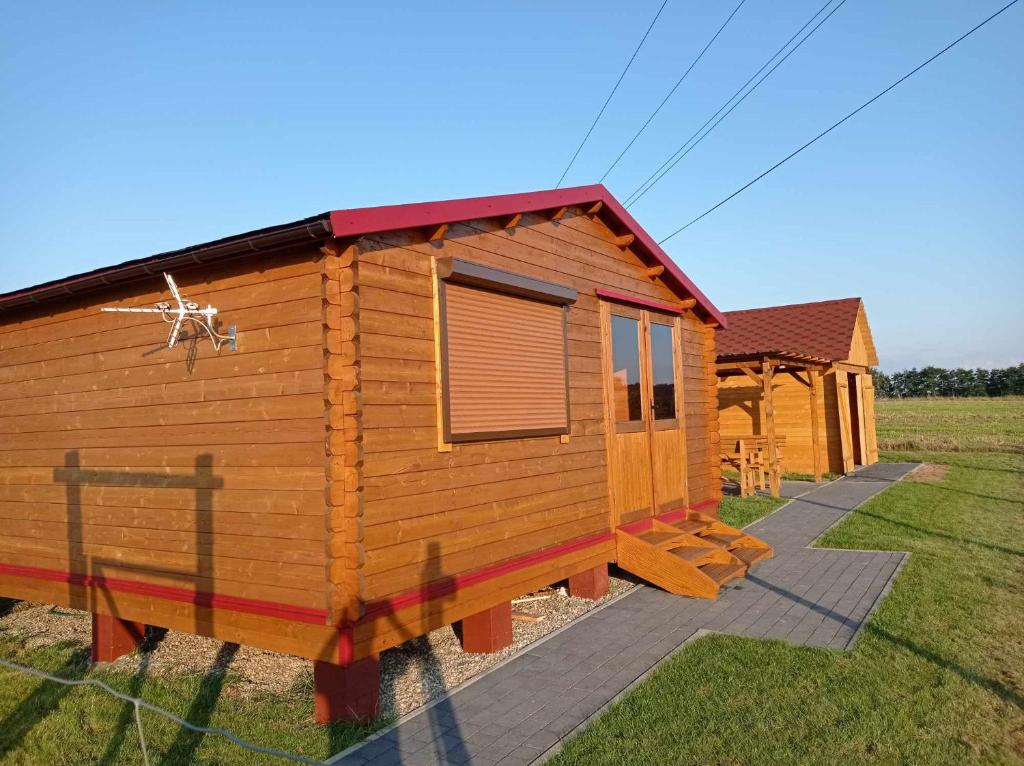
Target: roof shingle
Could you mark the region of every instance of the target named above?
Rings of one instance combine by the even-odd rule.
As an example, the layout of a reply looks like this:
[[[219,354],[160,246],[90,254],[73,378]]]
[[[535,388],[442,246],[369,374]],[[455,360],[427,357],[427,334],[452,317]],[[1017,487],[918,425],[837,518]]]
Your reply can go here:
[[[719,329],[716,334],[718,358],[777,353],[795,354],[836,361],[849,359],[852,341],[861,304],[860,297],[835,300],[725,312],[728,323],[727,329]]]

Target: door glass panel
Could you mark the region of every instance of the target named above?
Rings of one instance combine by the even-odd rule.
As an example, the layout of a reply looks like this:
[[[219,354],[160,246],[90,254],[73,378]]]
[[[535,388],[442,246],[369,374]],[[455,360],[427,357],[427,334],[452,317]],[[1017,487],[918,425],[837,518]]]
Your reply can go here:
[[[613,404],[616,422],[639,421],[643,420],[640,377],[640,361],[639,322],[634,319],[613,315],[611,319],[613,370]]]
[[[653,389],[654,415],[655,420],[674,419],[676,414],[675,378],[673,344],[673,327],[651,322],[651,346]]]

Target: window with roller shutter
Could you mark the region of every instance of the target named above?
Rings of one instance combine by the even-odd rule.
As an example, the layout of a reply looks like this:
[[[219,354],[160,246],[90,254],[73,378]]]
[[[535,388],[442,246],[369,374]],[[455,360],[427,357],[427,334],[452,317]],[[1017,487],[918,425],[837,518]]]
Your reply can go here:
[[[441,309],[442,377],[445,441],[458,442],[564,434],[570,431],[567,356],[567,306],[576,300],[576,290],[457,259],[448,259],[438,264]]]

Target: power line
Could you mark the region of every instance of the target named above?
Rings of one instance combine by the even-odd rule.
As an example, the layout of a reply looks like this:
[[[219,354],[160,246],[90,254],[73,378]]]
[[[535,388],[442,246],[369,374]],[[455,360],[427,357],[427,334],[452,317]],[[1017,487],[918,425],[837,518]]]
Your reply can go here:
[[[755,90],[835,13],[847,0],[842,0],[780,59],[747,91],[743,92],[777,57],[823,13],[834,0],[826,0],[825,4],[796,32],[710,117],[642,183],[627,198],[625,204],[628,207],[634,204],[669,172]],[[702,133],[721,113],[721,117]],[[743,96],[736,100],[742,92]]]
[[[654,111],[647,119],[599,180],[599,182],[603,182],[646,129],[660,111],[670,99],[675,92],[725,28],[747,0],[740,0],[739,3],[692,62]]]
[[[1020,1],[1012,0],[1011,1],[948,45],[839,120],[784,158],[691,221],[660,240],[657,244],[662,244],[696,223],[728,202],[835,129],[905,81]]]
[[[668,2],[668,0],[663,0],[661,5],[612,89],[598,113],[556,184],[556,189],[560,186],[583,148],[624,78]]]

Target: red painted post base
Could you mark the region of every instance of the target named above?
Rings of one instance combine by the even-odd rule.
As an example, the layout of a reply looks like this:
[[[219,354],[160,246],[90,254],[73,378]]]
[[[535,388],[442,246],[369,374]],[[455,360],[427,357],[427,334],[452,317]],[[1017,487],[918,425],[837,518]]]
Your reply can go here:
[[[320,661],[314,661],[314,688],[315,718],[317,723],[324,724],[340,721],[367,722],[374,720],[378,711],[380,684],[380,665],[378,656],[372,656],[346,666]]]
[[[91,658],[93,662],[110,662],[134,650],[145,636],[145,624],[121,619],[107,615],[92,613],[92,629]]]
[[[569,577],[568,582],[568,588],[570,596],[592,600],[598,600],[607,595],[609,590],[608,567],[606,563]]]
[[[473,653],[494,653],[513,644],[511,601],[507,601],[465,618],[461,622],[461,640],[463,651]]]

